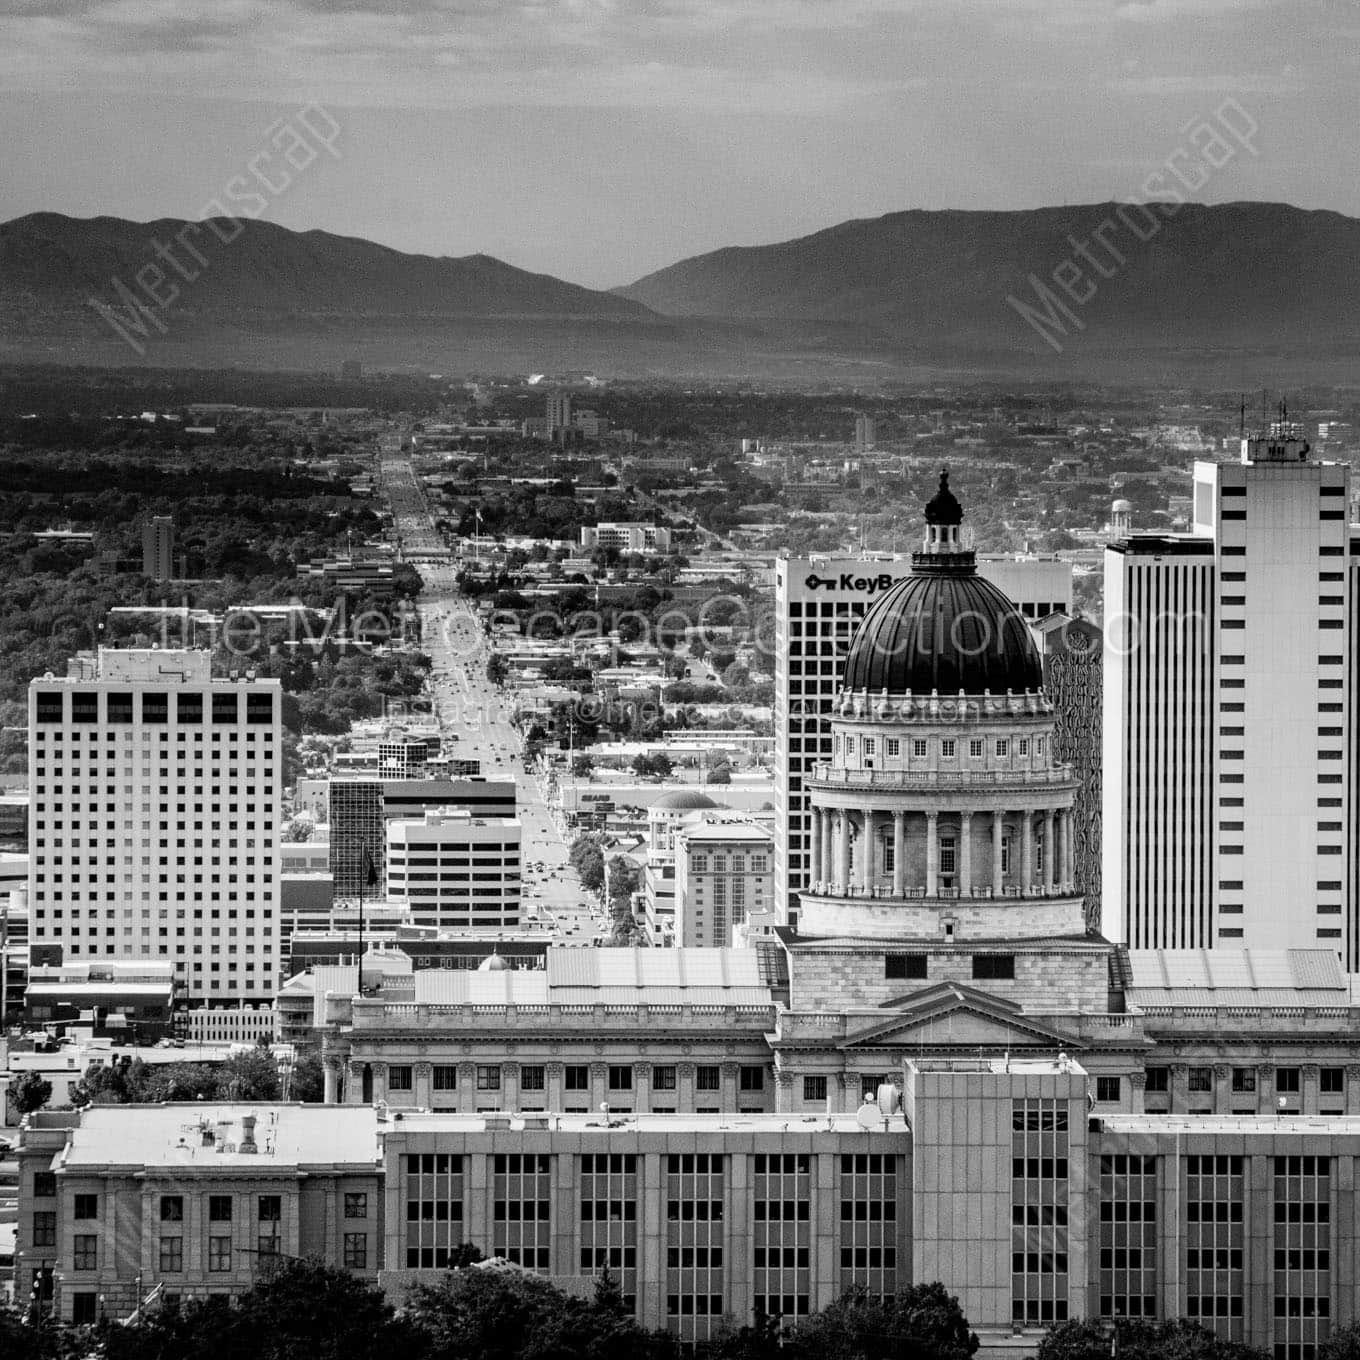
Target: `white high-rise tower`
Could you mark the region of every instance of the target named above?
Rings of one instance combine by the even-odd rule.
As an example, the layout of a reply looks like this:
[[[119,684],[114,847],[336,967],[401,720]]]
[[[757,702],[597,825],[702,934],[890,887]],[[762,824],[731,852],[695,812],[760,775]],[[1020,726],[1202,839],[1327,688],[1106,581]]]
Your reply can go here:
[[[1360,530],[1348,524],[1350,468],[1310,460],[1308,445],[1282,415],[1265,434],[1243,439],[1240,462],[1195,464],[1193,533],[1174,537],[1133,536],[1106,549],[1104,930],[1138,947],[1337,948],[1350,969],[1360,966],[1357,883],[1357,618]]]
[[[170,958],[188,1001],[215,1004],[268,1001],[278,983],[276,839],[282,771],[279,681],[212,677],[207,651],[100,649],[98,655],[76,657],[66,677],[35,679],[29,688],[31,939],[62,944],[67,957],[122,956]]]

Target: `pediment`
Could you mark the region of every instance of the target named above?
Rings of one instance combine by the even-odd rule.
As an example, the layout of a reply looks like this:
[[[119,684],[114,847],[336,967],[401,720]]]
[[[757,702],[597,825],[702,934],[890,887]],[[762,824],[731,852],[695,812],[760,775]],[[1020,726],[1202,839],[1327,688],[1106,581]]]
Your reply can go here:
[[[971,990],[947,984],[928,995],[911,997],[904,1011],[870,1024],[845,1038],[842,1049],[897,1047],[905,1049],[942,1048],[979,1048],[1002,1051],[1020,1048],[1075,1049],[1083,1047],[1076,1037],[1027,1016],[1012,1002],[983,996]]]

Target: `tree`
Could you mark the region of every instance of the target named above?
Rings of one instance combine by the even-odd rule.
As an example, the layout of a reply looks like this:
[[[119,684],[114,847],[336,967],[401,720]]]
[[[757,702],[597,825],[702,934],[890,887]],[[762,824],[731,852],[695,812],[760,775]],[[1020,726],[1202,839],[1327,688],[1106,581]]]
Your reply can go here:
[[[788,1348],[800,1360],[896,1360],[907,1354],[915,1360],[969,1360],[980,1345],[956,1299],[939,1283],[912,1286],[887,1300],[872,1296],[861,1286],[853,1287],[822,1312],[793,1329]]]
[[[633,772],[642,777],[655,777],[663,779],[669,777],[673,772],[673,762],[663,751],[655,754],[641,754],[635,757],[632,763]]]
[[[281,839],[285,842],[301,843],[309,841],[314,831],[314,824],[309,820],[298,818],[290,821],[285,827]]]
[[[504,684],[508,676],[508,664],[502,654],[494,652],[489,656],[486,666],[486,674],[488,679],[494,686],[499,687]]]
[[[253,1052],[234,1054],[216,1069],[216,1095],[218,1099],[246,1101],[278,1100],[280,1087],[277,1061],[267,1047],[257,1047]]]
[[[417,1327],[398,1317],[380,1290],[347,1271],[310,1259],[281,1261],[253,1288],[234,1301],[219,1295],[149,1312],[136,1328],[109,1327],[103,1334],[105,1360],[257,1360],[262,1355],[278,1360],[384,1360],[393,1354],[420,1360],[427,1352]]]
[[[596,768],[594,759],[587,753],[574,758],[570,774],[577,778],[589,778]]]
[[[730,785],[732,781],[730,766],[725,763],[713,768],[706,777],[706,783],[713,785]]]
[[[604,858],[602,849],[596,841],[587,836],[580,836],[573,844],[569,853],[569,861],[577,873],[583,885],[588,891],[599,892],[604,888]]]
[[[315,1053],[302,1053],[294,1062],[288,1079],[288,1100],[306,1103],[321,1103],[324,1099],[324,1067],[321,1057]]]
[[[1334,1329],[1327,1338],[1319,1343],[1317,1350],[1317,1360],[1356,1360],[1360,1355],[1360,1324],[1352,1324]]]
[[[560,1357],[580,1356],[600,1360],[646,1360],[650,1357],[675,1355],[674,1343],[667,1337],[644,1332],[630,1316],[608,1304],[569,1296],[546,1280],[514,1267],[452,1270],[436,1284],[416,1284],[408,1295],[406,1315],[427,1339],[430,1355],[460,1360],[556,1360]]]
[[[42,1108],[50,1100],[53,1089],[51,1082],[43,1079],[38,1072],[24,1071],[10,1083],[10,1096],[16,1111],[20,1117],[33,1113]]]
[[[1221,1339],[1212,1331],[1186,1319],[1159,1321],[1139,1319],[1123,1319],[1116,1322],[1113,1337],[1109,1325],[1093,1320],[1063,1323],[1051,1328],[1041,1341],[1036,1360],[1108,1360],[1114,1342],[1121,1360],[1265,1360],[1263,1353],[1242,1344]]]

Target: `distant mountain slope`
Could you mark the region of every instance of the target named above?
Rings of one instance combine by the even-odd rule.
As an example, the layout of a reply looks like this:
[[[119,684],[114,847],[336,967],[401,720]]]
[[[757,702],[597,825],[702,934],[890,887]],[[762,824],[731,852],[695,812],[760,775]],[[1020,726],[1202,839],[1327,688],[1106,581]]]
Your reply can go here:
[[[109,217],[78,219],[40,212],[0,225],[0,301],[7,324],[16,306],[48,304],[86,306],[91,295],[114,306],[120,299],[113,278],[141,296],[137,275],[149,265],[180,291],[172,306],[192,312],[396,316],[572,316],[646,317],[646,307],[611,294],[582,288],[546,275],[525,272],[485,254],[456,258],[405,254],[370,242],[320,231],[294,232],[267,222],[219,219],[212,223],[170,220],[136,223]],[[157,252],[157,243],[170,252],[170,260]],[[159,288],[155,273],[144,276]]]
[[[1164,349],[1205,342],[1224,347],[1277,348],[1360,335],[1360,221],[1331,212],[1303,210],[1280,204],[1185,205],[1171,218],[1114,203],[1020,211],[911,211],[847,222],[809,236],[773,245],[725,249],[679,262],[616,291],[667,316],[854,323],[876,331],[885,342],[928,347],[1044,348],[1044,338],[1007,299],[1013,297],[1032,308],[1048,306],[1030,282],[1035,275],[1069,307],[1080,326],[1059,315],[1069,334],[1123,346]],[[1052,273],[1069,260],[1081,277],[1063,271],[1078,299],[1058,289]]]

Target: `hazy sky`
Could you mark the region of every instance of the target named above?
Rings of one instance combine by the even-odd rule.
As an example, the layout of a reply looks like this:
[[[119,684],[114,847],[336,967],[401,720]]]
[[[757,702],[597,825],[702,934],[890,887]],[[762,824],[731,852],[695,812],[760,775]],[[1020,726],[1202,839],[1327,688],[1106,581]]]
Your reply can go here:
[[[617,285],[687,255],[725,245],[783,240],[843,220],[913,207],[1015,207],[1128,198],[1186,141],[1186,124],[1234,98],[1259,127],[1256,155],[1238,153],[1194,196],[1205,200],[1272,199],[1360,214],[1355,138],[1360,112],[1360,0],[4,0],[0,17],[0,220],[43,208],[80,216],[193,217],[252,163],[276,186],[282,180],[260,156],[271,122],[314,100],[339,124],[338,159],[323,154],[269,199],[266,217],[292,228],[321,227],[435,255],[483,252],[593,286]]]

